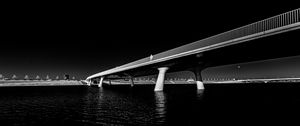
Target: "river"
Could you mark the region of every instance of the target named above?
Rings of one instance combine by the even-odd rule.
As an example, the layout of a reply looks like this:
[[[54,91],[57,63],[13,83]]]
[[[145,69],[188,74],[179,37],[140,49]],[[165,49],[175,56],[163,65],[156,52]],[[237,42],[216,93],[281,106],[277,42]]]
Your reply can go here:
[[[1,125],[68,125],[72,126],[77,125],[175,125],[181,125],[228,124],[235,124],[239,125],[252,124],[258,125],[264,123],[269,124],[274,123],[276,124],[281,122],[285,124],[298,122],[300,102],[300,87],[296,84],[230,84],[224,85],[216,84],[206,85],[206,90],[196,90],[196,85],[166,85],[163,92],[153,92],[154,85],[141,85],[132,87],[128,86],[104,86],[103,88],[79,86],[51,87],[4,87],[0,88],[0,121]]]

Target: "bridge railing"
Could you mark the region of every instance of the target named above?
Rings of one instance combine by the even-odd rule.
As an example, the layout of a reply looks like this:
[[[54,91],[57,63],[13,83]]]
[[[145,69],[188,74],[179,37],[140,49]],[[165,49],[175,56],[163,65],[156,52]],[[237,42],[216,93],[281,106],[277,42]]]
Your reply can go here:
[[[268,31],[287,26],[300,22],[300,8],[295,10],[294,10],[275,16],[247,25],[238,28],[222,33],[212,36],[208,38],[197,41],[180,47],[176,48],[154,55],[153,60],[163,58],[177,54],[179,54],[187,51],[188,50],[194,50],[203,47],[208,46],[219,43],[224,42],[235,39],[251,35],[264,33]]]

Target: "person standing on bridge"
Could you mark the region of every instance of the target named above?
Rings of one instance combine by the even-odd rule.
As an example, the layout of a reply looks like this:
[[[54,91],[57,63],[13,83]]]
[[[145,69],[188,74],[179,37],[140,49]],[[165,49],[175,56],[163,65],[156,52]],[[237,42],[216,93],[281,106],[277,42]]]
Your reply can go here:
[[[153,58],[153,55],[151,53],[150,58],[150,62]]]

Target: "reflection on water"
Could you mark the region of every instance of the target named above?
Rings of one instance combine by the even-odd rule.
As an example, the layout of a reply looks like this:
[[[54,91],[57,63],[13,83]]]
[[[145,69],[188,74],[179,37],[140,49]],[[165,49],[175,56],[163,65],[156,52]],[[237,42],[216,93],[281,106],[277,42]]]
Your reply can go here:
[[[160,91],[156,92],[154,92],[155,96],[155,101],[156,109],[155,109],[157,113],[156,114],[156,118],[157,118],[159,122],[163,122],[165,121],[166,111],[166,101],[167,103],[166,97],[164,92]]]
[[[204,91],[206,90],[202,89],[198,89],[197,92],[197,98],[198,100],[202,100],[204,96]]]
[[[241,120],[245,122],[258,122],[258,118],[265,120],[268,116],[273,120],[284,120],[283,117],[291,119],[300,112],[300,95],[299,88],[295,88],[282,89],[277,87],[283,87],[283,85],[276,86],[277,88],[273,89],[248,87],[250,85],[239,85],[247,88],[237,88],[237,85],[229,85],[221,87],[221,85],[208,85],[205,90],[195,90],[196,86],[174,85],[166,85],[164,92],[153,92],[153,87],[149,86],[122,87],[110,88],[84,87],[77,88],[75,87],[39,87],[35,88],[31,87],[23,88],[0,88],[0,117],[1,125],[68,125],[140,125],[191,125],[216,122],[220,122],[224,123],[232,121]],[[220,121],[208,121],[211,119]]]
[[[119,91],[97,88],[90,88],[88,93],[85,95],[84,110],[84,119],[80,121],[89,124],[112,125],[158,125],[164,122],[165,113],[166,113],[164,109],[165,105],[164,106],[165,101],[164,94],[158,94],[158,98],[152,96],[154,100],[150,99],[144,99],[139,92],[135,95],[135,91],[131,91],[125,88],[124,91]],[[147,97],[152,94],[152,92],[147,94],[141,94]],[[158,103],[156,105],[156,99]]]

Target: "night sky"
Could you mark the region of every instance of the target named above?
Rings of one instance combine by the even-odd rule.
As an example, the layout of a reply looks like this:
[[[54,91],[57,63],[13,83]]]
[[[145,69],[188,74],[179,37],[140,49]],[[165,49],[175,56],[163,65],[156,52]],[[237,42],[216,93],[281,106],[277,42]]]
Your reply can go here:
[[[92,74],[105,70],[142,58],[186,44],[260,20],[272,16],[295,9],[297,4],[290,3],[289,7],[277,6],[267,6],[263,5],[239,3],[229,5],[216,6],[216,3],[208,4],[204,4],[196,3],[191,6],[178,3],[175,5],[168,4],[164,5],[156,4],[141,4],[135,3],[131,6],[119,5],[110,5],[92,6],[88,5],[76,6],[71,5],[58,7],[54,6],[49,7],[41,6],[35,8],[27,7],[19,9],[13,7],[2,11],[1,20],[1,43],[0,74],[10,77],[14,74],[23,78],[26,74],[32,77],[39,75],[43,77],[48,75],[52,78],[66,74],[74,76],[78,79],[83,79]]]
[[[202,76],[204,80],[209,80],[216,79],[214,80],[227,79],[234,79],[232,78],[239,79],[255,79],[259,78],[259,79],[280,78],[299,78],[300,76],[300,56],[289,56],[291,57],[287,57],[256,61],[244,63],[233,64],[208,68],[202,71]]]

